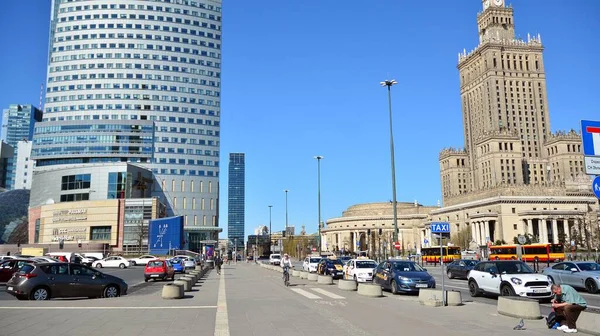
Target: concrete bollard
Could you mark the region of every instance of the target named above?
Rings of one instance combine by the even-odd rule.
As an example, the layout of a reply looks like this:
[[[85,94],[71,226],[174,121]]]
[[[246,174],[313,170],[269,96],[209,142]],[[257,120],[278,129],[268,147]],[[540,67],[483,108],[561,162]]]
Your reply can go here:
[[[177,279],[172,283],[183,286],[184,292],[188,292],[191,291],[192,287],[191,282],[185,279]]]
[[[326,275],[319,275],[317,280],[318,284],[328,285],[332,285],[333,284],[333,280],[332,276]]]
[[[202,271],[203,269],[202,265],[196,265],[194,269],[194,270],[198,271]]]
[[[359,295],[371,297],[379,297],[383,296],[383,294],[381,286],[379,285],[364,283],[359,283],[357,292]]]
[[[317,281],[318,279],[318,274],[314,273],[308,273],[307,278],[310,281]]]
[[[516,318],[521,318],[529,320],[534,320],[542,318],[539,302],[531,299],[519,297],[498,297],[497,310],[500,315],[503,315]]]
[[[419,292],[419,298],[418,296],[419,302],[423,305],[432,306],[434,307],[443,306],[443,301],[442,290],[432,289],[420,289]]]
[[[600,335],[600,320],[597,314],[592,313],[583,311],[580,315],[577,321],[576,326],[578,331],[586,333],[593,335]]]
[[[357,289],[357,284],[354,280],[340,279],[338,283],[338,288],[342,290],[351,291],[356,291]]]
[[[463,304],[462,301],[461,291],[456,291],[452,290],[454,291],[446,291],[446,302],[448,306],[460,306]]]
[[[190,282],[190,286],[192,286],[193,287],[196,283],[197,282],[195,277],[187,275],[182,277],[181,277],[177,280],[185,280]]]
[[[291,274],[292,274],[293,277],[299,277],[300,275],[300,271],[296,270],[292,270]]]
[[[307,279],[309,273],[305,271],[301,271],[300,274],[300,279]]]
[[[179,299],[183,298],[184,294],[184,288],[183,284],[168,283],[164,285],[162,291],[161,295],[163,299]]]

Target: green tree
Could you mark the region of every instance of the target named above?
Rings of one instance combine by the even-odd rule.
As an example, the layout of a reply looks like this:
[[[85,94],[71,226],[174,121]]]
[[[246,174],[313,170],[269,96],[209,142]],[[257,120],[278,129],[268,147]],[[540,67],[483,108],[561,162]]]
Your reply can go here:
[[[472,232],[470,226],[469,226],[464,229],[457,232],[450,240],[455,246],[459,246],[462,250],[468,249],[472,239]]]

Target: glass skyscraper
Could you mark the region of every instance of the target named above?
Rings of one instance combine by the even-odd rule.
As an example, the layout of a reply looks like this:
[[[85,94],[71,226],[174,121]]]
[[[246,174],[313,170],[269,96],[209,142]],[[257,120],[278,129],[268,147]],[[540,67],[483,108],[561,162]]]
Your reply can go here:
[[[216,240],[218,231],[218,192],[219,188],[221,27],[221,0],[54,0],[52,4],[48,73],[43,122],[36,125],[32,158],[37,160],[37,167],[109,162],[128,162],[146,166],[154,172],[153,196],[159,196],[166,205],[168,215],[183,215],[188,248],[197,249],[203,240]]]
[[[228,193],[228,237],[230,246],[235,246],[239,249],[244,247],[245,229],[245,153],[230,153],[229,158]]]
[[[17,147],[18,142],[24,140],[30,141],[33,137],[35,123],[42,120],[42,111],[30,104],[11,104],[8,109],[3,109],[2,120],[2,131],[1,140],[13,147],[15,157],[7,159],[6,182],[5,180],[6,189],[14,189],[15,186],[16,160],[18,152]]]

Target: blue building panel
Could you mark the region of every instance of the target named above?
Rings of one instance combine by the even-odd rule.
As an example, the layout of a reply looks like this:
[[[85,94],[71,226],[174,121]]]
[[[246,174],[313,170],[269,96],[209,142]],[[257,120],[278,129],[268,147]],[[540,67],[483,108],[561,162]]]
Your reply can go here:
[[[149,245],[150,253],[154,255],[167,255],[170,249],[181,249],[184,245],[184,216],[175,216],[173,217],[150,220],[149,229]]]

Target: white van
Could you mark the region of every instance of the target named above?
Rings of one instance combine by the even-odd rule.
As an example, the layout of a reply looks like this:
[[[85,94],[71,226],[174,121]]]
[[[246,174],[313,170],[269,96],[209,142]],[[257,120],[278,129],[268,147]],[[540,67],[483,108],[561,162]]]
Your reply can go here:
[[[273,265],[280,265],[281,257],[281,255],[279,254],[271,254],[269,258],[269,263]]]
[[[104,258],[104,254],[102,253],[92,253],[86,252],[81,254],[85,257],[93,257],[99,260],[105,259]]]
[[[46,256],[61,260],[62,261],[60,257],[64,257],[65,258],[67,262],[78,263],[85,264],[83,265],[91,266],[93,260],[85,257],[78,253],[70,252],[51,252],[44,255]]]

